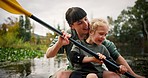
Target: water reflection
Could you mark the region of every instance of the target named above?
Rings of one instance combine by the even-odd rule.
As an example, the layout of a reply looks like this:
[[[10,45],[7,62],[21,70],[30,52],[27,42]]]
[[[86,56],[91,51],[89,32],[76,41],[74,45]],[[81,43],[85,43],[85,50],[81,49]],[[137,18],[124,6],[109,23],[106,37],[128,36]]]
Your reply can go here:
[[[0,69],[1,67],[0,72],[0,78],[17,78],[22,77],[23,78],[27,76],[31,73],[31,68],[30,70],[31,64],[31,62],[29,61],[25,61],[21,62],[10,62],[0,63],[1,64]]]
[[[64,55],[61,55],[56,58],[47,59],[46,57],[36,58],[32,60],[28,60],[21,62],[6,62],[0,63],[0,78],[47,78],[52,74],[53,74],[60,68],[66,65],[66,59]],[[142,54],[144,53],[138,53],[140,54],[134,53],[136,54],[131,53],[132,54],[134,55],[130,55],[130,53],[129,53],[125,53],[126,51],[122,49],[120,49],[120,52],[124,52],[122,53],[121,53],[125,58],[128,62],[129,64],[135,72],[141,75],[143,75],[147,77],[148,77],[147,73],[148,71],[148,60],[147,60],[148,58],[146,53]]]
[[[28,60],[21,62],[6,62],[0,63],[0,78],[47,78],[52,74],[53,74],[61,67],[66,65],[66,59],[62,59],[59,61],[57,60],[60,60],[55,58],[47,59],[46,57],[42,57],[40,58],[36,58],[32,60]]]

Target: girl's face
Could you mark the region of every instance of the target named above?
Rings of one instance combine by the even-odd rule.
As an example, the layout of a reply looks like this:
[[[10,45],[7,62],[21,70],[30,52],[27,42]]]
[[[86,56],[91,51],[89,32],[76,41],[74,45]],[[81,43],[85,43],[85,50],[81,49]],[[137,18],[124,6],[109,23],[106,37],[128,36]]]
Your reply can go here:
[[[90,36],[92,37],[90,37],[93,43],[98,44],[96,45],[101,45],[104,40],[105,40],[106,36],[107,35],[109,30],[108,26],[101,26],[97,27],[98,28],[94,31],[90,31]]]
[[[80,37],[86,35],[88,35],[89,31],[89,22],[87,18],[88,17],[85,17],[80,20],[75,22],[71,25],[72,29],[75,29],[77,33],[79,36]]]

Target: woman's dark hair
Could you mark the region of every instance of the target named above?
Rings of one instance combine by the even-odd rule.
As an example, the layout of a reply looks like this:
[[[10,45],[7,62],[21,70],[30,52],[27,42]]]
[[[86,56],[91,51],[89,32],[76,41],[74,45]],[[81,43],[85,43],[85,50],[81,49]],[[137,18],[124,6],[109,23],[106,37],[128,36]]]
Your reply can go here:
[[[82,8],[78,7],[72,7],[68,9],[65,16],[66,16],[66,19],[69,25],[71,25],[75,22],[78,21],[86,16],[87,14]]]

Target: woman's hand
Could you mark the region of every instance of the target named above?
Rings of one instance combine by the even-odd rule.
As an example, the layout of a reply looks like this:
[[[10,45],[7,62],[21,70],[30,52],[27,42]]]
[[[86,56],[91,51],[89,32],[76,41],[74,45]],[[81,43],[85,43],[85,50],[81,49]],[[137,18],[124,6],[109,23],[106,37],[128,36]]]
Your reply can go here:
[[[70,43],[69,39],[71,36],[72,35],[65,32],[62,30],[63,35],[61,37],[60,35],[58,39],[58,43],[59,43],[63,46],[64,45],[68,45]]]
[[[119,73],[123,74],[128,71],[126,67],[123,65],[121,65],[119,66],[120,70],[119,68]]]

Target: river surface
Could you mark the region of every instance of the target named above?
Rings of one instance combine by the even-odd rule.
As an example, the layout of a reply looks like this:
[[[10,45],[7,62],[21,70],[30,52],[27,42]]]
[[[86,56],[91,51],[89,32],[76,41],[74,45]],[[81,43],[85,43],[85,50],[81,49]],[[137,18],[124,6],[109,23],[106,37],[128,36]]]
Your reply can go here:
[[[65,55],[60,55],[60,57],[56,58],[47,59],[45,56],[40,58],[35,58],[31,60],[29,60],[18,62],[0,62],[0,78],[49,78],[49,76],[53,74],[58,70],[61,68],[65,67],[67,63],[67,61],[65,57]],[[122,50],[122,55],[127,61],[132,68],[137,74],[145,76],[148,78],[148,53],[144,52],[142,49],[138,50],[134,49],[134,51],[133,52],[131,48],[131,50],[130,53],[128,48],[128,52],[124,49],[119,49],[119,51]]]
[[[61,59],[60,57],[60,59],[54,58],[48,59],[45,57],[40,57],[42,58],[37,58],[30,60],[23,61],[19,62],[1,62],[0,65],[0,78],[49,78],[49,76],[53,74],[58,70],[61,68],[65,67],[67,62],[66,63],[66,59],[65,58]]]

